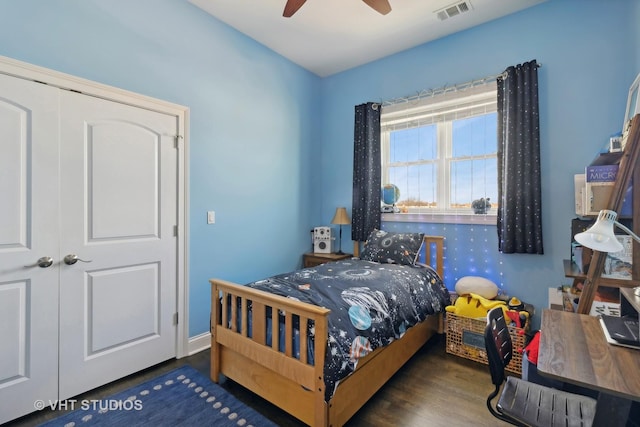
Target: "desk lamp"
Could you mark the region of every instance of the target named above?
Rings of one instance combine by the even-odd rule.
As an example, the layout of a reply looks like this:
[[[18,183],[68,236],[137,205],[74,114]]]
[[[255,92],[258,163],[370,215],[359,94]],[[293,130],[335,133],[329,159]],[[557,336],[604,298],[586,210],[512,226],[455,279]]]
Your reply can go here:
[[[338,207],[333,218],[331,222],[333,224],[339,224],[340,228],[339,235],[339,249],[337,254],[345,254],[341,251],[342,229],[342,225],[346,225],[351,223],[345,207]]]
[[[586,231],[579,233],[575,235],[575,240],[579,243],[584,246],[600,252],[608,252],[613,253],[621,251],[623,248],[622,244],[616,238],[614,232],[614,225],[621,229],[635,240],[640,243],[640,238],[628,228],[617,221],[617,212],[610,210],[600,210],[596,223]],[[634,294],[640,297],[640,287],[634,287]]]

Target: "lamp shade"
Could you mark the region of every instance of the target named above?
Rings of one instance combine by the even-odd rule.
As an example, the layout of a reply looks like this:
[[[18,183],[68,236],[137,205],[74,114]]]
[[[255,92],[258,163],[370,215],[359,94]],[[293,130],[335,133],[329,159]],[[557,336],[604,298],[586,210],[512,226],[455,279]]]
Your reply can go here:
[[[616,239],[614,232],[614,225],[616,225],[617,213],[610,210],[602,210],[599,214],[596,223],[586,231],[576,234],[574,238],[579,243],[584,246],[600,252],[609,252],[613,253],[621,251],[623,248],[622,244]]]
[[[338,207],[336,210],[335,214],[331,222],[333,224],[337,224],[344,225],[351,224],[351,221],[348,215],[345,207]]]

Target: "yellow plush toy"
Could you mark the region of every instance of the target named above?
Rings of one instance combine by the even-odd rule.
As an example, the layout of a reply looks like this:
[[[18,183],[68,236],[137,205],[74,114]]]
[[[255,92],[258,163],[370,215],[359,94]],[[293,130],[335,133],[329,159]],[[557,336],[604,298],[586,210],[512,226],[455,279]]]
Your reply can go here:
[[[505,312],[508,310],[508,306],[504,301],[487,299],[479,295],[472,293],[462,295],[457,298],[454,304],[446,307],[446,311],[454,314],[460,316],[475,318],[486,318],[488,311],[497,306],[501,306]]]

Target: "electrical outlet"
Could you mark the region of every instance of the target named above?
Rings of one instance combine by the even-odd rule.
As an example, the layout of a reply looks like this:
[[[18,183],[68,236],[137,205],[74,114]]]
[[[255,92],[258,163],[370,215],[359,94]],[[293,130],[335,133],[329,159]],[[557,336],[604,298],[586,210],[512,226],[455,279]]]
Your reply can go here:
[[[215,211],[208,211],[207,214],[207,224],[214,224],[215,222]]]

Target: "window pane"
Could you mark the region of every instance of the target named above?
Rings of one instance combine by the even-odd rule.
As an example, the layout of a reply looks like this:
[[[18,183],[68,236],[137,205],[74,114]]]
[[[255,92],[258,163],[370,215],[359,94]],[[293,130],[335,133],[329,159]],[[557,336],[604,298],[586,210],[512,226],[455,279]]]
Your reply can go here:
[[[455,161],[451,163],[451,186],[450,191],[452,208],[471,208],[471,201],[482,198],[497,201],[497,162],[496,158],[489,158],[487,159],[482,159],[459,161]]]
[[[497,112],[453,121],[452,157],[474,156],[493,153],[497,153]]]
[[[420,160],[428,160],[435,159],[437,155],[437,145],[436,131],[437,129],[435,125],[430,125],[394,131],[390,134],[390,163],[401,162],[410,162]]]
[[[435,164],[424,164],[422,165],[415,165],[389,168],[389,179],[390,183],[394,184],[400,189],[400,198],[397,204],[401,206],[424,207],[437,207],[437,185],[437,169]]]

